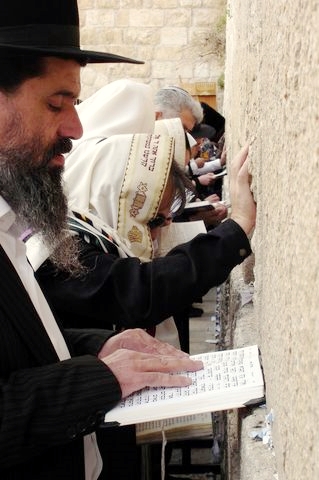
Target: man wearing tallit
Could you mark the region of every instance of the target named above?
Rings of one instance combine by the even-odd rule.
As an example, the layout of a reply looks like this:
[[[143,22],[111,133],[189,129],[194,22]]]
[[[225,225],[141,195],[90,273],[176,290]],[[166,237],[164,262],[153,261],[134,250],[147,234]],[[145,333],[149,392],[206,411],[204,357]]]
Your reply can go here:
[[[70,210],[87,217],[95,226],[84,221],[87,228],[100,233],[94,244],[90,234],[80,240],[82,264],[85,268],[81,275],[71,275],[62,269],[56,271],[55,263],[45,259],[50,253],[28,242],[29,259],[37,270],[37,277],[49,301],[63,322],[69,326],[86,326],[104,327],[114,325],[118,328],[141,327],[150,329],[169,317],[182,311],[192,300],[203,296],[209,289],[225,280],[234,266],[242,262],[251,252],[247,235],[253,227],[255,219],[255,207],[248,184],[248,172],[243,179],[240,192],[232,201],[232,217],[207,234],[200,235],[191,241],[175,248],[165,257],[153,259],[154,248],[148,223],[157,216],[168,180],[174,154],[174,142],[177,146],[177,159],[181,160],[181,142],[165,135],[154,134],[154,114],[149,87],[129,81],[118,81],[105,87],[79,105],[78,111],[84,130],[83,139],[74,142],[74,149],[67,155],[64,179],[69,200]],[[247,156],[247,149],[242,149],[234,163],[233,185],[237,180],[237,172]],[[106,239],[107,247],[101,249],[101,235]],[[128,88],[129,95],[124,96]]]

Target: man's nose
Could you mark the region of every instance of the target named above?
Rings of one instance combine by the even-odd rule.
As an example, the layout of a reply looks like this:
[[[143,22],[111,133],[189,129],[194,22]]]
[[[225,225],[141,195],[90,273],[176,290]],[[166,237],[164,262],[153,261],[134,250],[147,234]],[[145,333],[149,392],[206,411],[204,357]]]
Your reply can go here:
[[[77,112],[75,108],[72,108],[66,115],[66,116],[61,125],[59,131],[59,135],[63,137],[67,137],[72,139],[75,140],[80,138],[83,134],[83,128]]]
[[[165,217],[165,221],[164,226],[167,226],[171,224],[173,219],[172,220],[172,216],[167,216],[169,217]]]

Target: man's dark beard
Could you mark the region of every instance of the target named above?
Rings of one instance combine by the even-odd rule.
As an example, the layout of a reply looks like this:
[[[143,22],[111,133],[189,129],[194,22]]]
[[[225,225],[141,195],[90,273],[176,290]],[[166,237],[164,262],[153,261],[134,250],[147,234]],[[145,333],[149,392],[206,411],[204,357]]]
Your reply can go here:
[[[63,168],[49,166],[49,162],[56,154],[69,152],[73,143],[68,139],[60,139],[49,149],[44,154],[40,165],[32,164],[32,159],[41,157],[36,153],[41,151],[41,146],[39,141],[30,142],[16,148],[0,148],[0,193],[16,214],[18,222],[25,228],[32,229],[33,233],[40,233],[46,246],[52,254],[50,258],[58,268],[76,275],[84,272],[78,261],[78,244],[68,232],[66,220],[67,216],[67,200],[62,189],[62,178]]]

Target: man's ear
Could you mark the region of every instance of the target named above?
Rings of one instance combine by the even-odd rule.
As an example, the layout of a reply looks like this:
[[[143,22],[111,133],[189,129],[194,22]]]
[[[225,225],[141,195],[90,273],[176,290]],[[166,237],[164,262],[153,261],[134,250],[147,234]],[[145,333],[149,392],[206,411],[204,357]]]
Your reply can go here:
[[[159,120],[163,118],[163,113],[161,112],[155,112],[155,120]]]

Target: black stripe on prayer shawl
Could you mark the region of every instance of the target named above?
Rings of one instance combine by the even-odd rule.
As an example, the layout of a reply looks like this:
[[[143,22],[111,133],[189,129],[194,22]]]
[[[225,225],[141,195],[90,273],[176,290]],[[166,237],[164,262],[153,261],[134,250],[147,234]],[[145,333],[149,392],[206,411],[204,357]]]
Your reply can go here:
[[[68,216],[68,225],[70,230],[76,232],[86,243],[91,244],[98,248],[99,250],[103,250],[105,253],[109,253],[118,256],[118,247],[105,231],[101,229],[101,232],[97,231],[97,227],[93,224],[92,220],[83,215],[76,212],[71,212],[80,220],[86,223],[94,228],[97,232],[93,232],[89,229],[86,229],[84,225],[76,220],[76,219]]]

